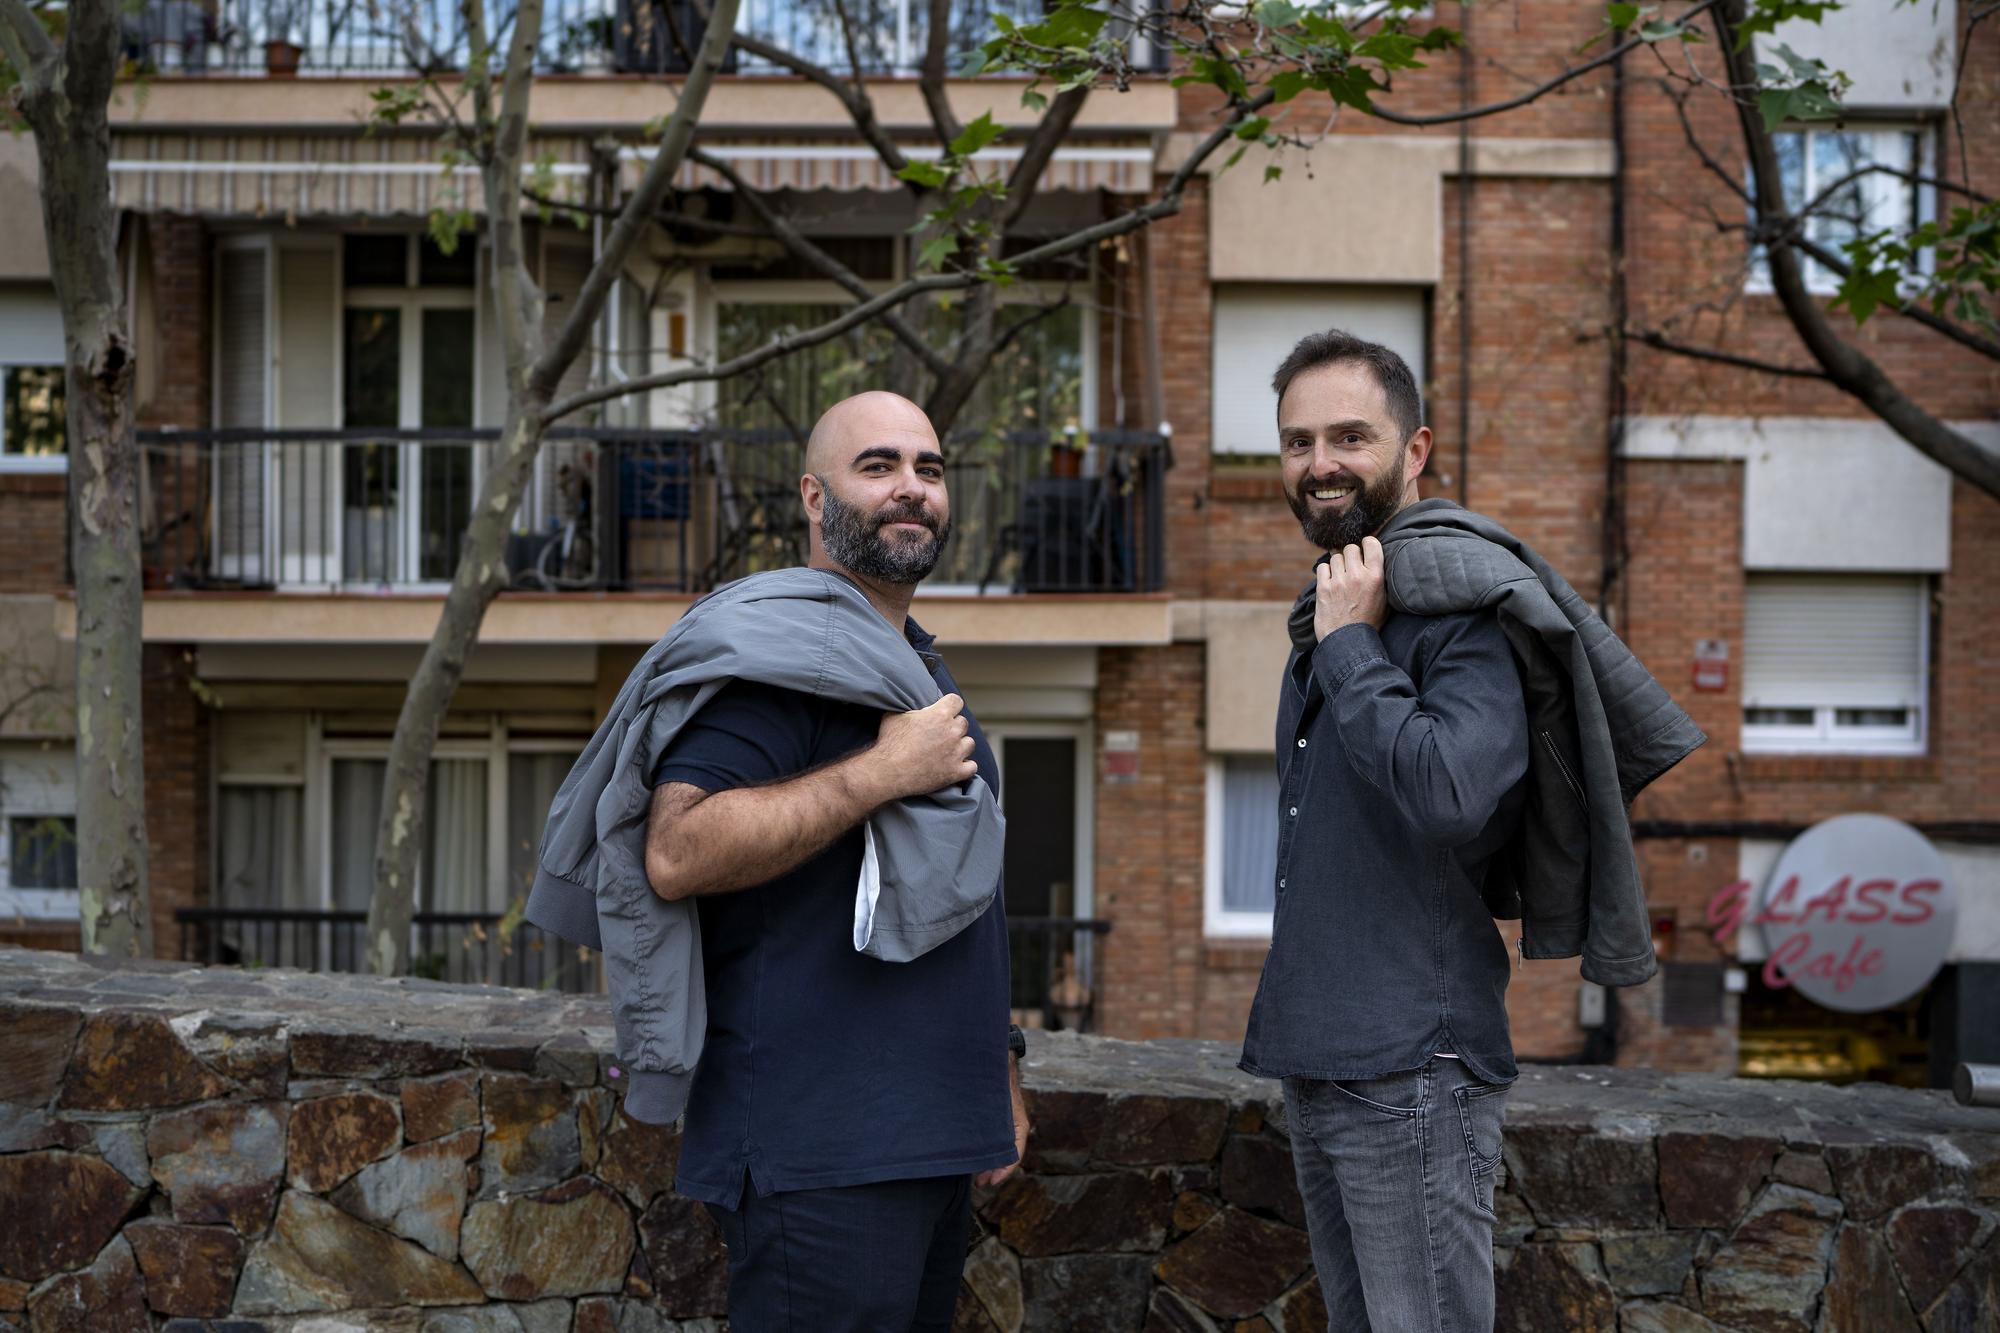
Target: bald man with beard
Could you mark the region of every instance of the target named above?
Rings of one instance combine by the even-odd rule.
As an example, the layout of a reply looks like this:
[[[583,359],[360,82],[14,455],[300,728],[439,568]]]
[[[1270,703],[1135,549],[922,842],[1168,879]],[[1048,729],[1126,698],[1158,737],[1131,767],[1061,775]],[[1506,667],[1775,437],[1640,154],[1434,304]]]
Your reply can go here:
[[[966,1248],[971,1185],[994,1185],[1016,1170],[1028,1133],[1018,1074],[1019,1033],[1009,1032],[1009,956],[1001,895],[973,924],[911,963],[885,963],[856,952],[852,939],[855,887],[865,853],[862,826],[873,810],[904,793],[971,779],[999,791],[995,757],[928,636],[908,614],[916,585],[934,569],[951,527],[942,448],[926,415],[908,399],[878,390],[836,403],[814,426],[799,487],[810,529],[810,566],[849,579],[920,655],[944,697],[921,712],[891,714],[737,678],[678,734],[655,770],[646,862],[654,890],[667,899],[694,898],[698,904],[708,1017],[705,1043],[686,1109],[677,1190],[709,1207],[729,1252],[729,1317],[734,1333],[944,1330],[951,1325]]]

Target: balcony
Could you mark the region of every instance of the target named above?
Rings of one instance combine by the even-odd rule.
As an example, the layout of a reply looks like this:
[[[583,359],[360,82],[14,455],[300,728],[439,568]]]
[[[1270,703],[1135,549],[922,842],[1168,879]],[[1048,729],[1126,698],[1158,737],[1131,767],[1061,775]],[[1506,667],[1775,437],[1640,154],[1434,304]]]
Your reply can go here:
[[[412,919],[412,972],[426,979],[594,994],[605,988],[601,955],[569,944],[512,915],[493,913],[417,913]],[[366,911],[225,908],[178,908],[179,957],[186,962],[300,969],[315,972],[365,972]],[[1017,1023],[1043,1029],[1090,1032],[1097,1002],[1095,956],[1099,940],[1112,929],[1109,922],[1095,919],[1024,917],[1008,921],[1012,983],[1011,1002]]]
[[[145,578],[149,589],[440,593],[450,584],[470,512],[497,432],[472,430],[268,430],[142,431]],[[807,530],[798,489],[800,450],[794,439],[771,432],[560,429],[550,433],[506,553],[512,587],[545,593],[626,591],[698,594],[750,573],[805,563]],[[1162,586],[1166,437],[1147,432],[1098,432],[1087,437],[1022,432],[954,441],[947,449],[954,533],[926,590],[966,593],[1111,594],[1157,592]]]
[[[145,0],[127,17],[126,52],[136,63],[158,75],[397,76],[464,69],[469,49],[463,10],[456,0]],[[700,18],[691,0],[548,0],[538,49],[538,71],[545,74],[673,74],[686,72],[685,56],[700,42]],[[737,30],[845,75],[852,66],[832,0],[744,0]],[[929,6],[922,0],[854,0],[845,7],[854,19],[863,74],[883,76],[913,75],[926,49]],[[991,36],[996,13],[1029,24],[1044,13],[1042,0],[952,0],[949,67],[956,67],[965,52]],[[724,72],[751,75],[783,74],[783,69],[747,53],[733,50]],[[511,9],[494,8],[496,32],[512,24]]]

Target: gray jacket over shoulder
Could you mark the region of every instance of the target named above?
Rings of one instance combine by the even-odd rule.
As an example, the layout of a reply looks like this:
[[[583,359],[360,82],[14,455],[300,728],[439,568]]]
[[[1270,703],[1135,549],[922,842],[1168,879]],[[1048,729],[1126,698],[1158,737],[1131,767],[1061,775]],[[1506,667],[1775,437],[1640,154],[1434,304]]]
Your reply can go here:
[[[1657,970],[1627,808],[1639,792],[1708,739],[1636,657],[1547,562],[1500,524],[1446,500],[1433,498],[1401,510],[1379,533],[1385,554],[1387,602],[1398,612],[1429,617],[1491,607],[1520,665],[1529,718],[1531,750],[1520,833],[1490,862],[1483,895],[1494,916],[1523,921],[1522,956],[1539,960],[1581,956],[1584,979],[1609,986],[1641,985]],[[1290,617],[1291,638],[1307,652],[1312,650],[1314,590],[1308,587]]]
[[[613,1007],[617,1056],[628,1078],[627,1113],[650,1124],[672,1121],[683,1109],[704,1041],[707,1019],[699,922],[694,900],[666,901],[651,889],[644,860],[656,765],[684,726],[730,681],[741,679],[894,713],[928,707],[941,695],[917,651],[847,579],[822,570],[790,569],[749,576],[700,600],[634,667],[607,716],[559,789],[549,812],[525,917],[532,924],[602,953]],[[950,938],[988,909],[1001,881],[1003,825],[996,798],[984,782],[976,781],[892,803],[871,813],[857,908],[855,947],[885,962],[907,962]]]

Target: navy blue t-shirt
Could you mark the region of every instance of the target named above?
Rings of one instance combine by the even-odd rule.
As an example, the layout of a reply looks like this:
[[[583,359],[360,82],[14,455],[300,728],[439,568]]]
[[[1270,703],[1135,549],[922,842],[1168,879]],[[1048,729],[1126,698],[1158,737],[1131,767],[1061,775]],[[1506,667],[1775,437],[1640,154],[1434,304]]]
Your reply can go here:
[[[859,826],[792,871],[759,887],[698,897],[708,1012],[707,1036],[686,1109],[677,1189],[694,1199],[734,1209],[742,1199],[745,1173],[758,1194],[973,1173],[1015,1160],[1008,1078],[1009,958],[1001,895],[975,923],[912,963],[883,963],[854,950],[851,925],[864,844]],[[726,687],[681,731],[655,771],[655,783],[684,782],[713,793],[783,781],[851,755],[876,740],[880,712],[739,680]],[[998,792],[997,766],[991,748],[968,712],[981,780]],[[943,690],[957,688],[914,621],[907,630]]]

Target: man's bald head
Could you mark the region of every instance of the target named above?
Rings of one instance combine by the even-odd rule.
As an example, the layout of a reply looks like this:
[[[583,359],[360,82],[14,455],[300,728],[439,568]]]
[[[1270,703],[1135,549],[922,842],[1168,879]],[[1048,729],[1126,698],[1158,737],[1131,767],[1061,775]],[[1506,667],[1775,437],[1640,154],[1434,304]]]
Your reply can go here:
[[[911,442],[913,436],[920,436],[934,451],[937,447],[936,434],[926,413],[910,399],[886,390],[870,390],[844,399],[827,409],[815,424],[807,445],[805,471],[824,476],[841,471],[854,455],[886,438]]]

